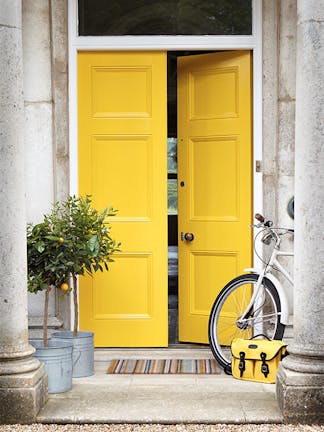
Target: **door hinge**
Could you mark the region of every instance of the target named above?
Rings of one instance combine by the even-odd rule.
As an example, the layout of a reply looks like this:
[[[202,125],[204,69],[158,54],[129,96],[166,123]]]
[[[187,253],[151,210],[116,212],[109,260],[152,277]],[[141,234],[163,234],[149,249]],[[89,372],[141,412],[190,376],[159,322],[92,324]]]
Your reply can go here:
[[[255,163],[255,171],[258,172],[262,172],[262,161],[260,160],[256,160]]]

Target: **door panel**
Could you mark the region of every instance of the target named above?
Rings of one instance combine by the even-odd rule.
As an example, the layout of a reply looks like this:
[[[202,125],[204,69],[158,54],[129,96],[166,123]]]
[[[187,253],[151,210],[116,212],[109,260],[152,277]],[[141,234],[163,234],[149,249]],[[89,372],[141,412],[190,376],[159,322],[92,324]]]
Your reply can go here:
[[[249,52],[241,52],[235,51],[182,57],[178,58],[178,168],[179,190],[179,232],[195,234],[193,241],[182,240],[179,234],[179,337],[180,341],[208,343],[208,318],[213,301],[224,285],[246,267],[251,266],[252,246],[251,231],[247,228],[252,221],[252,160],[251,127],[251,57]]]
[[[167,212],[166,142],[166,52],[79,52],[78,57],[78,90],[79,110],[78,114],[79,154],[79,195],[91,194],[95,208],[101,209],[111,204],[118,210],[117,216],[111,218],[112,236],[122,243],[122,252],[116,254],[108,272],[97,274],[92,278],[86,277],[80,278],[80,328],[95,331],[95,345],[99,347],[118,346],[166,346],[168,341],[167,316]]]

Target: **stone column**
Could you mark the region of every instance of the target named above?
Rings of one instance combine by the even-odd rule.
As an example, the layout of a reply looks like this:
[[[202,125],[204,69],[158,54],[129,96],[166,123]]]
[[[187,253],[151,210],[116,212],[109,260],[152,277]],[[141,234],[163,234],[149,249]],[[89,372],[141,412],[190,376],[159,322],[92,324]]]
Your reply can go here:
[[[311,422],[324,423],[324,300],[324,187],[324,22],[324,3],[316,0],[298,0],[296,95],[295,185],[295,253],[294,322],[294,342],[288,347],[290,354],[281,364],[277,378],[277,396],[285,421],[311,423]]]
[[[34,421],[41,406],[45,403],[47,392],[47,381],[43,365],[32,357],[33,349],[28,342],[27,305],[26,270],[26,232],[24,178],[24,119],[21,18],[21,0],[1,0],[0,5],[0,110],[0,200],[1,205],[0,220],[0,359],[0,423],[25,423]]]

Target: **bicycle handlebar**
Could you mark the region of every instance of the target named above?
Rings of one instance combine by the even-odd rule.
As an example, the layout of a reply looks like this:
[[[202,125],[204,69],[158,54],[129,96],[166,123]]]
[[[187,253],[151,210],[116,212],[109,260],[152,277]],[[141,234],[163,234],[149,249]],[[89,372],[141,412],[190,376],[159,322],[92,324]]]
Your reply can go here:
[[[267,221],[266,222],[264,216],[258,213],[255,214],[255,219],[259,221],[262,225],[268,228],[271,228],[273,224],[273,222],[269,220]],[[294,229],[286,229],[286,231],[290,233],[294,233]]]
[[[263,223],[265,220],[265,219],[261,214],[257,213],[255,215],[255,220],[256,218],[259,222]]]
[[[271,227],[273,224],[273,222],[269,220],[270,221],[265,221],[264,215],[263,217],[261,214],[257,213],[256,212],[255,217],[261,224],[262,224],[266,227]]]

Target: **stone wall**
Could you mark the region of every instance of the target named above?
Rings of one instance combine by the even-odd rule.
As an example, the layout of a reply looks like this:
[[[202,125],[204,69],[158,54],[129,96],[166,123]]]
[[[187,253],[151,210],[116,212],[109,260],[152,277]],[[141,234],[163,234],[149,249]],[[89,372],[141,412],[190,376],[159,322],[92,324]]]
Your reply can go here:
[[[53,112],[51,77],[51,53],[49,7],[48,1],[40,0],[23,1],[23,56],[24,78],[25,122],[25,172],[27,221],[37,223],[42,219],[42,215],[49,210],[54,199],[53,156],[53,128],[52,124]],[[42,309],[43,299],[42,293],[36,296],[29,294],[29,316],[37,316]],[[55,298],[51,296],[49,311],[50,316],[55,314]]]
[[[68,115],[67,56],[67,2],[63,0],[24,0],[22,9],[24,85],[25,113],[25,174],[27,222],[37,223],[41,220],[43,215],[51,209],[52,204],[55,200],[64,198],[69,193]],[[65,326],[69,326],[69,301],[58,301],[54,291],[51,295],[49,308],[50,324],[55,327],[61,325],[63,317]],[[39,327],[43,310],[44,295],[40,294],[29,294],[28,301],[28,308],[31,327]]]
[[[294,224],[287,212],[287,206],[290,199],[294,194],[294,156],[295,122],[296,48],[296,24],[297,20],[296,5],[296,0],[275,1],[263,1],[263,186],[264,212],[266,217],[274,221],[277,226],[293,228]],[[288,292],[291,315],[292,314],[293,296],[292,286],[278,275]],[[291,237],[283,243],[283,250],[293,250],[293,238]],[[293,261],[289,257],[286,262],[289,272],[293,272]]]

